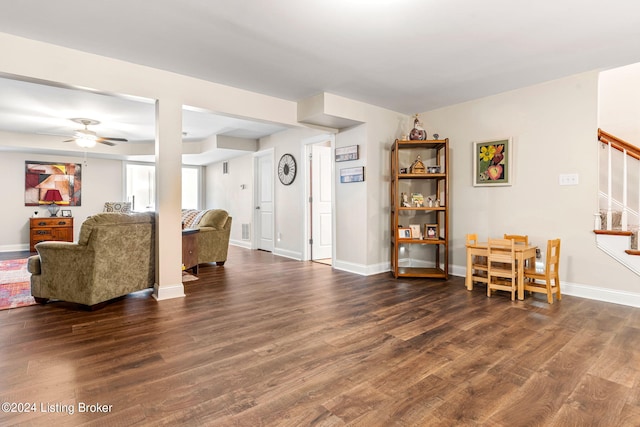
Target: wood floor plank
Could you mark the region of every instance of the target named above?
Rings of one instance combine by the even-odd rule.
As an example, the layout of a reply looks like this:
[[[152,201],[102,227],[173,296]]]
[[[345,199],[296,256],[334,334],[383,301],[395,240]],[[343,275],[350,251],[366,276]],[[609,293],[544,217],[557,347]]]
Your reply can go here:
[[[0,425],[128,425],[135,426],[182,425],[231,426],[371,426],[550,425],[640,425],[640,309],[567,296],[549,306],[543,294],[512,302],[505,292],[488,299],[482,285],[468,292],[461,277],[448,280],[395,279],[388,273],[361,277],[318,263],[294,261],[265,252],[232,247],[225,266],[200,265],[198,280],[185,283],[186,297],[156,302],[148,291],[130,294],[92,313],[65,302],[0,311],[0,399],[4,402],[45,402],[72,405],[100,402],[114,406],[112,412],[100,414],[0,413]]]

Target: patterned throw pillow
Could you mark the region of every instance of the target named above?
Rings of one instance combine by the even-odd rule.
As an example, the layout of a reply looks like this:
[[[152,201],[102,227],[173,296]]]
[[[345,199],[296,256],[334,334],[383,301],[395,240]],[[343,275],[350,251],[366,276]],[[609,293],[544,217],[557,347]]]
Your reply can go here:
[[[131,211],[131,202],[105,202],[103,212],[113,212],[130,213]]]
[[[198,217],[201,212],[200,210],[190,209],[183,209],[182,212],[182,223],[184,224],[184,228],[193,228],[194,224],[196,224],[195,220],[197,216]]]

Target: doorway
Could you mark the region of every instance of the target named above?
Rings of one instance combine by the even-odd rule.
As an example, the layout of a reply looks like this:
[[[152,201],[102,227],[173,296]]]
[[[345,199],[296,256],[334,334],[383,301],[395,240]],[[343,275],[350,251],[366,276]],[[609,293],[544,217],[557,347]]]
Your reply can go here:
[[[308,240],[309,260],[332,266],[333,256],[333,172],[332,149],[332,138],[324,137],[306,145],[306,155],[308,163],[307,189],[308,211],[307,219],[308,227]]]

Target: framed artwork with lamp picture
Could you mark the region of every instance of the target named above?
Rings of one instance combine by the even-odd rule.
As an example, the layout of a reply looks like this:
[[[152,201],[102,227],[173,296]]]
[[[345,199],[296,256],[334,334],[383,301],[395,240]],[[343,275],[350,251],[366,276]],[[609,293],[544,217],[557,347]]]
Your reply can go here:
[[[57,216],[60,207],[75,206],[81,206],[81,165],[74,163],[64,163],[29,161],[25,161],[25,206],[37,206],[45,207],[49,210],[50,216]]]

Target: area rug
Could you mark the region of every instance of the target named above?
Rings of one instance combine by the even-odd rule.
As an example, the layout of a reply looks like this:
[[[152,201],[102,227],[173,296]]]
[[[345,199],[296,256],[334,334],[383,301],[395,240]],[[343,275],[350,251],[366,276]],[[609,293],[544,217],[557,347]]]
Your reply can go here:
[[[182,273],[182,281],[183,283],[187,282],[199,280],[197,279],[199,278],[184,271]]]
[[[36,300],[31,296],[30,283],[30,274],[27,270],[27,259],[18,259],[16,260],[4,260],[0,261],[0,310],[20,307],[25,306],[34,305]]]

